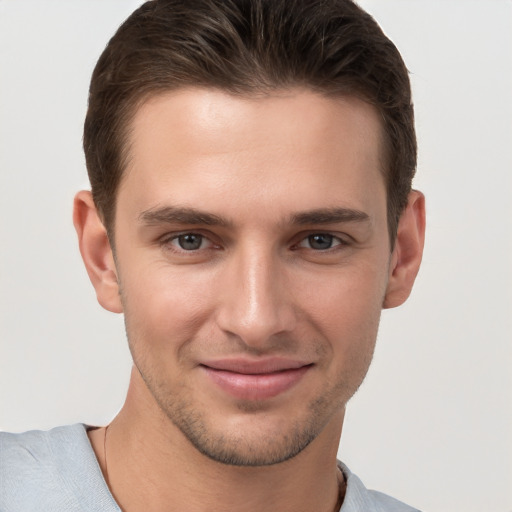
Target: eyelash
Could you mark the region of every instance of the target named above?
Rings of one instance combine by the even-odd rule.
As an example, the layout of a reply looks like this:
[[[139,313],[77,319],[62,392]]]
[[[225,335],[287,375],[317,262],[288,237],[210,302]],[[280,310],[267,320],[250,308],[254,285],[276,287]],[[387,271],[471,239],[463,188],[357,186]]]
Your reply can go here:
[[[193,255],[205,250],[220,249],[221,245],[217,245],[206,235],[198,232],[190,231],[164,236],[159,241],[159,245],[176,253]],[[329,253],[350,245],[350,241],[328,232],[312,232],[308,234],[301,234],[300,240],[292,245],[292,250],[298,250],[302,249],[311,250],[316,253]],[[211,247],[199,247],[196,249],[191,249],[187,250],[182,247],[177,247],[173,245],[173,241],[179,243],[179,238],[188,236],[200,237],[202,246],[205,241],[209,243]],[[316,249],[311,246],[312,237],[329,237],[334,245],[323,249]],[[309,242],[310,247],[306,247],[302,246],[303,242]]]
[[[169,235],[162,237],[159,241],[159,245],[174,252],[181,254],[188,254],[192,255],[197,253],[202,250],[206,250],[214,248],[220,248],[220,246],[216,246],[207,236],[201,233],[191,231],[189,232],[183,232],[176,234]],[[200,237],[201,241],[201,246],[206,241],[210,243],[212,247],[205,248],[199,247],[198,249],[188,250],[181,247],[174,247],[173,244],[175,241],[179,243],[179,238],[187,236],[191,236]]]
[[[304,247],[300,244],[302,244],[308,240],[310,247],[308,247],[316,252],[327,252],[332,250],[336,250],[337,246],[338,247],[349,245],[347,241],[337,236],[330,233],[321,232],[317,232],[308,235],[302,239],[299,243],[294,246],[297,247]],[[321,249],[320,248],[316,249],[311,247],[312,239],[316,237],[326,237],[330,238],[330,242],[335,244],[330,247],[325,248]]]

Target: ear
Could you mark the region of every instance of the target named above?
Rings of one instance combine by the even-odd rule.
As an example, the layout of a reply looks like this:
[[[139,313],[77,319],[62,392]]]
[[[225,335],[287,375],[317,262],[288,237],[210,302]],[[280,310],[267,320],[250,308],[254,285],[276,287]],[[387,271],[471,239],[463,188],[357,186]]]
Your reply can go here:
[[[403,304],[409,296],[421,263],[423,251],[425,232],[425,198],[421,192],[413,190],[409,195],[407,205],[400,218],[395,245],[391,258],[389,279],[383,304],[383,308],[392,308]]]
[[[123,309],[120,298],[118,279],[113,254],[107,234],[93,201],[91,191],[81,191],[76,194],[74,201],[73,220],[78,237],[80,251],[89,277],[96,291],[98,301],[102,307],[111,312],[121,313]]]

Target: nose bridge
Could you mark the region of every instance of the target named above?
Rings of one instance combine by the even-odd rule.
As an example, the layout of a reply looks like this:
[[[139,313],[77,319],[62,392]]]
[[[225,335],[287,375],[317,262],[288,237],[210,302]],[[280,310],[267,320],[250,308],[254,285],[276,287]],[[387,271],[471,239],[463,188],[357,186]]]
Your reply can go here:
[[[222,329],[238,336],[247,345],[263,347],[268,341],[273,336],[293,329],[295,321],[291,302],[287,296],[284,284],[281,263],[278,256],[273,249],[265,244],[253,242],[237,248],[226,268],[224,295],[219,314],[219,324]]]
[[[240,277],[245,285],[245,290],[242,289],[241,303],[245,303],[245,310],[244,315],[248,323],[253,324],[263,321],[270,322],[276,319],[279,307],[280,299],[276,297],[278,276],[276,274],[275,264],[272,257],[265,251],[252,251],[248,250],[241,261],[242,265]]]

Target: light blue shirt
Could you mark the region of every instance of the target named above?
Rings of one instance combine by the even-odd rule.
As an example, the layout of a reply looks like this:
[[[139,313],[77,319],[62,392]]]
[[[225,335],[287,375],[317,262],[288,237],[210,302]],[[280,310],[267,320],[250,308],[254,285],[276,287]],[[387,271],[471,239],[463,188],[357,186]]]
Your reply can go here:
[[[57,428],[47,431],[31,431],[21,434],[0,433],[0,512],[121,512],[105,481],[87,435],[86,426],[79,424]],[[339,512],[418,512],[418,511],[384,494],[366,489],[359,478],[350,472],[347,467],[339,463],[347,482],[346,496]]]

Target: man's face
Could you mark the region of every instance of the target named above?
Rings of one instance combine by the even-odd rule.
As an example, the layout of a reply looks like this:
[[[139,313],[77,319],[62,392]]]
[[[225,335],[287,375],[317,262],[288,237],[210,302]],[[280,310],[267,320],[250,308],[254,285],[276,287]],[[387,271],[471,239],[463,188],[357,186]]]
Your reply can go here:
[[[161,410],[203,454],[226,463],[246,465],[272,464],[294,456],[316,438],[330,422],[339,421],[345,404],[362,382],[371,360],[389,273],[390,251],[386,217],[386,194],[381,168],[381,129],[377,114],[371,106],[354,99],[330,99],[302,90],[281,91],[273,96],[254,98],[235,97],[215,90],[187,89],[151,98],[136,113],[130,138],[130,162],[118,193],[115,234],[116,262],[129,342],[136,367]]]

